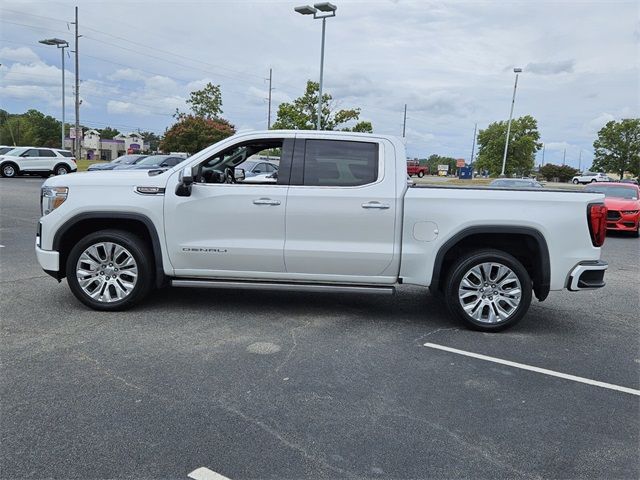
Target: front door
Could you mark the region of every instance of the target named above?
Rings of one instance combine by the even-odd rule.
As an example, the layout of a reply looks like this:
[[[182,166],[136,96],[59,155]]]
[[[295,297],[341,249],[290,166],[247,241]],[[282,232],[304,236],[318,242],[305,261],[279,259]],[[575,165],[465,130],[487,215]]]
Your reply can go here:
[[[263,184],[249,183],[225,183],[233,180],[226,175],[233,174],[235,165],[247,159],[242,157],[242,148],[248,148],[249,155],[258,154],[259,149],[280,150],[283,156],[291,154],[292,141],[268,138],[256,140],[252,143],[229,147],[196,165],[196,181],[191,187],[191,196],[177,196],[175,190],[178,180],[179,172],[174,173],[168,183],[165,195],[165,231],[167,247],[171,262],[177,276],[267,278],[273,274],[281,274],[285,271],[284,259],[285,214],[287,187],[283,178],[278,185],[275,179]]]

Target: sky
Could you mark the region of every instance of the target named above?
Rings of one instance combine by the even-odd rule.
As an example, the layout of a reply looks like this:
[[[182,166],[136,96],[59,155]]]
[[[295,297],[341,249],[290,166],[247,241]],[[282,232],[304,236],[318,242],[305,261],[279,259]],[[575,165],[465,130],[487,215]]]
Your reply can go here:
[[[591,165],[595,135],[607,121],[640,116],[640,0],[562,1],[521,1],[335,0],[337,15],[326,21],[324,88],[341,108],[361,107],[361,120],[371,120],[375,132],[402,136],[404,104],[407,105],[406,140],[408,156],[424,158],[434,154],[470,159],[475,123],[481,130],[492,122],[508,119],[515,78],[513,67],[521,67],[513,117],[530,114],[537,119],[546,162],[561,164],[566,151],[566,163],[575,167]],[[112,126],[123,132],[146,130],[162,134],[174,121],[175,108],[185,111],[188,93],[210,82],[221,85],[224,115],[240,130],[267,128],[269,68],[273,69],[272,122],[278,105],[302,95],[307,80],[319,78],[321,21],[293,12],[305,0],[131,0],[23,1],[0,0],[0,107],[14,114],[34,108],[61,120],[61,54],[55,47],[38,44],[39,40],[56,36],[73,43],[74,6],[79,6],[80,122],[94,128]],[[66,60],[66,120],[73,123],[74,66],[73,52]]]

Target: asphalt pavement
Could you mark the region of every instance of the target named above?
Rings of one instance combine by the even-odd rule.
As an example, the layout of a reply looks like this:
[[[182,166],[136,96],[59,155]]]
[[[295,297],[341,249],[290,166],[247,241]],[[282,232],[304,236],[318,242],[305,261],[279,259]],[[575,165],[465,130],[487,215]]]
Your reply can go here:
[[[610,235],[602,255],[609,263],[606,288],[590,292],[553,292],[544,303],[534,302],[527,317],[513,328],[496,335],[469,331],[448,317],[443,306],[423,289],[402,286],[394,296],[170,289],[155,292],[146,302],[128,313],[92,312],[75,300],[67,287],[42,272],[33,254],[41,178],[0,179],[0,478],[185,478],[201,466],[231,479],[400,478],[639,478],[640,395],[597,385],[596,381],[640,391],[640,241],[625,235]],[[424,346],[425,342],[579,377],[587,383]]]

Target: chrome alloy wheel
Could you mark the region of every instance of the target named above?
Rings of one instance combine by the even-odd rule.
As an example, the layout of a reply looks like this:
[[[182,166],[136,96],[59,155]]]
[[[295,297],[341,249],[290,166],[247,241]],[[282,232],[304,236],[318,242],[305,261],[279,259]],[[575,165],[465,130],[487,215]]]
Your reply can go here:
[[[6,164],[8,165],[3,166],[3,173],[5,177],[14,177],[16,174],[15,168],[10,164]]]
[[[134,290],[138,277],[138,266],[132,254],[122,246],[112,242],[99,242],[87,248],[80,256],[76,265],[76,274],[79,286],[88,297],[100,302],[111,303],[124,299]]]
[[[458,294],[459,301],[466,314],[481,323],[494,324],[503,322],[513,315],[520,303],[522,292],[520,281],[515,273],[509,268],[502,264],[493,262],[488,262],[476,265],[465,273],[460,283]]]
[[[68,173],[68,171],[66,167],[62,166],[58,168],[57,169],[55,175],[64,175]]]

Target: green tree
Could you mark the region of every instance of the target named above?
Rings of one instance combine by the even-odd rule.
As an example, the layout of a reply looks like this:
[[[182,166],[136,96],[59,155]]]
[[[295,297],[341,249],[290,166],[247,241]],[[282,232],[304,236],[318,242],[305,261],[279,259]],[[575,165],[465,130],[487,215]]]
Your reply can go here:
[[[101,139],[112,139],[121,132],[117,131],[119,130],[109,127],[107,127],[100,130],[99,129]]]
[[[442,156],[435,154],[433,154],[428,157],[424,163],[428,166],[430,174],[437,174],[439,165],[449,165],[449,173],[454,173],[456,170],[456,159],[449,157]],[[421,160],[420,162],[421,166],[423,163]]]
[[[539,169],[539,173],[545,180],[549,181],[553,181],[556,179],[560,182],[566,182],[579,173],[578,169],[576,169],[567,165],[559,165],[551,164],[547,163]]]
[[[512,120],[505,172],[508,177],[513,174],[528,175],[535,166],[535,154],[543,145],[539,142],[540,136],[537,127],[537,121],[529,115]],[[485,129],[480,131],[478,135],[478,157],[474,165],[478,170],[487,169],[493,176],[501,174],[504,149],[506,138],[507,122],[500,121],[492,123]]]
[[[273,129],[286,129],[315,130],[317,123],[317,113],[319,86],[318,82],[308,81],[303,95],[290,103],[279,104],[276,121],[273,125]],[[371,122],[362,121],[351,127],[343,127],[347,122],[359,120],[360,108],[344,109],[336,109],[330,94],[323,93],[321,109],[321,127],[325,130],[335,130],[342,126],[344,131],[373,132]]]
[[[627,171],[636,176],[640,175],[640,119],[624,119],[618,122],[614,121],[608,122],[598,133],[598,138],[593,142],[594,150],[594,161],[592,167],[593,171],[616,172],[622,179]]]
[[[196,117],[202,117],[208,119],[218,119],[223,112],[222,109],[222,99],[220,85],[214,85],[208,82],[203,89],[194,91],[190,93],[190,98],[185,102],[190,105],[190,109]],[[179,118],[182,116],[187,115],[176,110],[176,117]]]
[[[158,151],[161,140],[161,137],[154,133],[149,131],[142,131],[141,135],[145,142],[149,143],[149,151]]]
[[[227,121],[223,119],[215,119],[192,115],[183,115],[173,126],[166,131],[160,145],[161,150],[167,152],[175,151],[193,153],[197,152],[235,133],[235,127]]]
[[[22,114],[9,114],[5,111],[0,117],[1,121],[0,126],[0,143],[7,145],[33,145],[49,147],[60,147],[60,133],[61,123],[51,116],[47,116],[35,109],[31,109]]]

